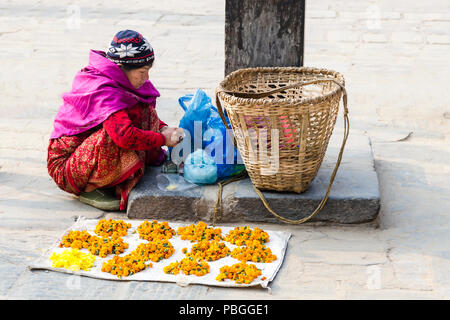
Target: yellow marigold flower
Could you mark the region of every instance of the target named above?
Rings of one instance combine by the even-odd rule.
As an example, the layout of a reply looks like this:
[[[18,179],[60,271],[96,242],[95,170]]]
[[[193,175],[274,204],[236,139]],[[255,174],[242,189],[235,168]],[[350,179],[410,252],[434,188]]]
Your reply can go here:
[[[92,254],[88,253],[84,253],[76,249],[67,249],[60,253],[55,252],[51,255],[50,260],[52,260],[52,266],[56,268],[65,268],[69,270],[76,271],[82,270],[89,271],[93,265],[95,258]]]

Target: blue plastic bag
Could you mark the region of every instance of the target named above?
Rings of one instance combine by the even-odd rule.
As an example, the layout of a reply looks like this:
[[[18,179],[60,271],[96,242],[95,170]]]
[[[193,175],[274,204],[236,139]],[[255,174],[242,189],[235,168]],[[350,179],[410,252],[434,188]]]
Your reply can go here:
[[[186,159],[184,163],[184,178],[188,181],[192,183],[199,184],[209,184],[217,182],[217,166],[213,158],[206,153],[203,149],[199,149],[194,152],[189,154]]]
[[[185,113],[178,126],[189,132],[191,139],[191,152],[202,149],[213,158],[217,167],[217,178],[220,179],[239,174],[245,170],[245,167],[238,151],[235,147],[224,125],[216,108],[212,105],[210,97],[202,90],[198,89],[195,94],[188,94],[179,98],[179,103]],[[230,128],[229,120],[226,116],[226,120]],[[188,106],[185,104],[189,102]]]

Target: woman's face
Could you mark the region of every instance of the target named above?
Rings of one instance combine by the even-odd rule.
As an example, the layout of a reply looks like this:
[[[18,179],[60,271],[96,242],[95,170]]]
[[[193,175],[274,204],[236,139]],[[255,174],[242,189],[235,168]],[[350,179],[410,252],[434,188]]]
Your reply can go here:
[[[149,71],[151,68],[151,66],[145,66],[137,69],[127,70],[123,68],[122,69],[131,83],[135,89],[139,89],[145,82],[145,81],[149,79]]]

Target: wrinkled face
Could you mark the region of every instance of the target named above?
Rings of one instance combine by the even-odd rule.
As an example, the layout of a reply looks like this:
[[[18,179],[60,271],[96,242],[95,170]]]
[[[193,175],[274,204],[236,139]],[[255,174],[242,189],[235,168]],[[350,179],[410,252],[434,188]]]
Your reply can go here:
[[[145,66],[137,69],[127,70],[122,68],[122,69],[131,83],[135,89],[139,89],[145,82],[145,81],[149,79],[149,71],[151,68],[151,66]]]

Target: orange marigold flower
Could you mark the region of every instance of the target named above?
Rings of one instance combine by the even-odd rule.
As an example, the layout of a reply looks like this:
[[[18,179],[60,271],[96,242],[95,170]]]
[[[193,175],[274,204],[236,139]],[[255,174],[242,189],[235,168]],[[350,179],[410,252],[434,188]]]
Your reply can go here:
[[[174,251],[175,251],[172,245],[168,240],[164,239],[165,240],[159,240],[151,242],[144,244],[139,244],[137,248],[132,252],[131,251],[130,255],[139,257],[146,261],[150,260],[154,262],[158,262],[164,259],[166,259],[173,255]]]
[[[257,240],[262,244],[269,242],[269,237],[268,233],[257,227],[252,229],[247,226],[242,227],[237,227],[232,230],[228,233],[225,240],[237,246],[244,245],[249,241]]]
[[[125,243],[122,238],[113,236],[111,237],[100,237],[92,235],[85,231],[70,230],[67,235],[64,236],[59,246],[62,247],[70,247],[76,249],[86,249],[92,254],[97,255],[101,257],[105,257],[109,254],[119,254],[124,252],[124,250],[128,248],[128,243]]]
[[[122,238],[115,238],[113,237],[109,238],[99,237],[93,236],[90,241],[88,249],[92,254],[97,255],[103,258],[110,254],[119,254],[124,252],[124,250],[128,248],[128,243],[124,242]]]
[[[221,234],[221,228],[216,228],[208,227],[206,223],[200,221],[196,225],[192,224],[188,226],[182,227],[177,228],[177,234],[180,235],[182,240],[189,240],[192,242],[196,242],[204,240],[224,240]]]
[[[244,246],[238,247],[234,249],[231,253],[232,257],[243,262],[250,261],[260,263],[269,263],[277,259],[276,255],[273,255],[271,249],[261,244],[259,241],[255,240],[252,241],[248,240]]]
[[[137,260],[136,257],[128,255],[121,257],[119,255],[115,255],[109,260],[103,263],[101,271],[110,273],[119,277],[129,276],[141,271],[147,268],[152,268],[151,262],[149,265],[144,264],[142,260]]]
[[[211,241],[203,240],[192,246],[191,251],[186,256],[191,256],[197,259],[202,259],[208,261],[214,261],[227,256],[231,253],[228,247],[226,247],[225,243],[214,240]]]
[[[155,220],[151,222],[145,221],[138,226],[137,230],[139,234],[140,238],[150,241],[168,239],[172,238],[172,236],[176,234],[175,230],[169,226],[168,222],[163,222],[159,223]]]
[[[220,268],[220,272],[216,279],[218,281],[223,281],[226,279],[234,280],[238,284],[248,284],[252,282],[256,278],[261,275],[261,270],[256,267],[256,266],[252,264],[248,264],[244,262],[240,262],[231,266],[225,266]]]
[[[179,261],[172,263],[167,266],[163,268],[163,271],[168,274],[172,274],[177,275],[180,271],[187,275],[191,275],[202,276],[210,272],[210,267],[208,263],[201,259],[197,259],[193,257],[187,257]]]
[[[70,230],[62,239],[60,245],[60,247],[70,247],[76,249],[84,248],[88,244],[92,237],[87,231]]]
[[[99,220],[97,224],[94,232],[98,235],[104,237],[118,237],[127,235],[129,227],[130,228],[131,228],[131,224],[130,223],[126,223],[122,220],[102,219],[104,220]]]

